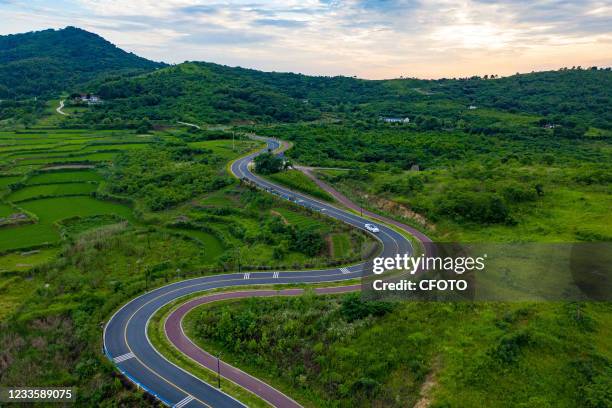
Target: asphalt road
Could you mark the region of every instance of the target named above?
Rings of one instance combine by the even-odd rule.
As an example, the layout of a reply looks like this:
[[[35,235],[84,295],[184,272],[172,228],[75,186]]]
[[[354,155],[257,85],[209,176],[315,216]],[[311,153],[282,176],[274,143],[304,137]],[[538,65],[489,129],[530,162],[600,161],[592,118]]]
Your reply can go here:
[[[135,298],[122,307],[113,315],[104,328],[103,340],[104,352],[123,374],[139,387],[156,397],[168,406],[185,407],[240,407],[244,405],[227,394],[195,377],[169,361],[154,349],[147,335],[148,322],[155,312],[165,305],[181,297],[194,293],[219,288],[239,287],[243,285],[336,282],[360,277],[365,264],[357,264],[340,268],[297,271],[277,271],[233,273],[195,278],[163,286]],[[342,221],[365,231],[364,224],[372,222],[351,212],[276,185],[255,175],[249,170],[248,165],[255,156],[264,151],[250,154],[232,163],[231,170],[238,178],[246,180],[271,193]],[[410,242],[398,232],[384,225],[378,225],[381,231],[374,235],[382,244],[382,257],[413,252]],[[280,147],[280,141],[267,139],[269,149],[274,150]]]

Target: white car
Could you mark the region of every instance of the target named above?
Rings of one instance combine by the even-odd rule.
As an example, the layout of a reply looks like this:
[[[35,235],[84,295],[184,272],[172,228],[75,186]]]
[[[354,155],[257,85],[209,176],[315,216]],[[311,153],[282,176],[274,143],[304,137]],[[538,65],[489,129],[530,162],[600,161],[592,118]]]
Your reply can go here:
[[[365,228],[369,231],[375,233],[376,233],[380,232],[379,228],[376,225],[372,224],[365,224]]]

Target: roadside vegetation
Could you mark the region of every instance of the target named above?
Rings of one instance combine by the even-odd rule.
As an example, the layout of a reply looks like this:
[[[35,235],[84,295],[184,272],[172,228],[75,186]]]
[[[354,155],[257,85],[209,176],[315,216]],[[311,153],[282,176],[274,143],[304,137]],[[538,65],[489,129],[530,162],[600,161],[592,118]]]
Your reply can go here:
[[[407,407],[427,399],[435,407],[458,406],[514,406],[599,407],[608,405],[612,356],[607,348],[599,349],[609,333],[611,309],[609,304],[443,304],[363,302],[358,294],[335,296],[318,296],[307,294],[297,298],[252,299],[198,306],[186,316],[184,325],[187,335],[207,351],[222,354],[225,360],[274,385],[306,406],[319,407],[358,406]]]

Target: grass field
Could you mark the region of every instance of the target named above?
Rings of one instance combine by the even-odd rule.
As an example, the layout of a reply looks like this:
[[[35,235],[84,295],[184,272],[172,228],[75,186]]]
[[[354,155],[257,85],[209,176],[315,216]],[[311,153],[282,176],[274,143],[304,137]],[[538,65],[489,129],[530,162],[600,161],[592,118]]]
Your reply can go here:
[[[311,216],[293,211],[287,208],[279,208],[275,210],[286,220],[289,225],[293,225],[301,227],[312,228],[316,228],[322,226],[321,222]]]
[[[102,177],[94,171],[89,171],[85,170],[83,171],[71,171],[49,172],[45,172],[33,175],[29,177],[26,184],[29,185],[59,183],[90,182],[98,182],[102,180]]]
[[[126,205],[98,200],[90,197],[70,197],[47,198],[20,203],[19,206],[39,217],[38,223],[14,227],[7,227],[0,229],[0,252],[25,248],[46,244],[57,244],[61,237],[55,225],[57,221],[67,218],[78,216],[82,217],[103,214],[115,214],[129,220],[133,220],[132,210]]]
[[[26,271],[36,266],[45,264],[52,260],[58,253],[58,248],[50,248],[24,252],[14,252],[1,257],[0,258],[0,272],[5,271]]]
[[[239,156],[244,153],[254,149],[262,144],[260,142],[249,140],[236,140],[233,144],[231,140],[224,139],[222,140],[215,140],[196,142],[188,143],[189,147],[196,148],[209,149],[217,156],[226,161],[229,161]]]
[[[16,212],[14,208],[9,205],[4,203],[0,203],[0,217],[5,217],[12,214]]]
[[[19,176],[2,176],[4,177],[0,177],[0,190],[4,189],[5,188],[9,185],[18,181],[23,177]]]
[[[193,229],[183,229],[175,228],[174,230],[178,231],[183,234],[196,239],[198,241],[203,245],[203,251],[205,256],[211,263],[215,262],[218,258],[226,249],[221,241],[214,235],[210,233]]]
[[[61,183],[59,184],[42,184],[25,187],[11,194],[6,197],[7,201],[16,202],[31,199],[37,197],[42,197],[68,195],[87,195],[97,190],[97,183]]]
[[[351,247],[350,236],[346,233],[331,234],[331,239],[333,247],[333,257],[340,257],[344,256],[351,251]]]
[[[332,202],[334,201],[333,197],[316,185],[313,181],[298,170],[288,170],[270,175],[266,177],[279,184],[284,185],[290,188],[307,194],[325,201]]]

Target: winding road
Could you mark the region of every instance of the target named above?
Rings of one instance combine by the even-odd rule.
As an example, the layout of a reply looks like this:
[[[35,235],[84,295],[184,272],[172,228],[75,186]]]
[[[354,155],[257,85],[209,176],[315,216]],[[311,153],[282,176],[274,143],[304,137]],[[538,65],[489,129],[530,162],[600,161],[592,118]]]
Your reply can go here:
[[[148,324],[152,316],[165,305],[190,294],[221,288],[238,288],[244,285],[258,285],[335,282],[361,277],[365,264],[361,263],[344,267],[298,271],[277,271],[232,273],[201,277],[174,283],[155,289],[135,298],[116,311],[104,328],[103,341],[104,352],[120,371],[135,384],[157,398],[166,405],[179,408],[188,407],[243,407],[244,405],[229,395],[199,379],[168,360],[154,348],[147,335]],[[341,221],[365,231],[364,224],[371,221],[352,212],[274,184],[253,174],[249,168],[249,163],[261,152],[280,149],[282,143],[274,139],[264,139],[268,147],[232,162],[231,169],[233,175],[273,194]],[[232,297],[294,295],[301,293],[300,289],[288,289],[281,291],[248,291],[229,293],[218,293],[194,299],[180,307],[166,321],[165,326],[169,338],[179,349],[198,362],[210,368],[216,369],[217,360],[185,338],[180,324],[182,317],[189,307],[195,307],[194,301],[203,303]],[[227,364],[222,362],[221,374],[278,407],[299,407],[295,401],[261,381]],[[381,224],[379,233],[372,235],[382,243],[382,256],[391,257],[397,254],[412,253],[411,243],[395,229]],[[333,293],[360,289],[360,284],[330,288],[317,288],[319,293]]]

